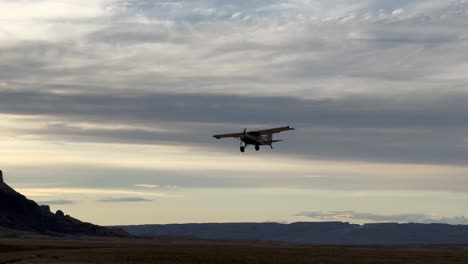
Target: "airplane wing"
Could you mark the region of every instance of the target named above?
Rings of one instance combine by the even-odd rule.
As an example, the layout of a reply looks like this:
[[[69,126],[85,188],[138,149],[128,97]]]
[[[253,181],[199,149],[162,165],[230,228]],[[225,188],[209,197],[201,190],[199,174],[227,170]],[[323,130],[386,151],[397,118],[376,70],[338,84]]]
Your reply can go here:
[[[213,137],[217,138],[215,139],[228,138],[238,138],[242,136],[244,134],[242,133],[233,133],[231,134],[227,134],[213,135]]]
[[[259,136],[260,135],[267,135],[272,134],[279,133],[284,131],[295,130],[294,128],[290,126],[285,126],[287,127],[281,127],[269,129],[263,130],[254,131],[248,132],[248,134],[253,135]]]

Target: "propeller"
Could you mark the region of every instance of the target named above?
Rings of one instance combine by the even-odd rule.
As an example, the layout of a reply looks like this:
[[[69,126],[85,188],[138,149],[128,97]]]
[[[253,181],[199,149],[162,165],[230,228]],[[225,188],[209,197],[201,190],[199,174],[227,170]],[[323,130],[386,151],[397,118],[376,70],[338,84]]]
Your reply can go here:
[[[240,145],[242,145],[243,139],[245,137],[247,128],[245,128],[243,133],[241,137],[240,138]]]

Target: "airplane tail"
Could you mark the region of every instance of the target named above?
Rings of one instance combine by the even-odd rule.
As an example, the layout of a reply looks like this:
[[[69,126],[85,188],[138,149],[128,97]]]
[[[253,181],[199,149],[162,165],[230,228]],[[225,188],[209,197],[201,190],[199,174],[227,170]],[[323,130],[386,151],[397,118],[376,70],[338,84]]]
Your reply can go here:
[[[282,140],[271,140],[267,142],[271,143],[274,143],[284,141]]]

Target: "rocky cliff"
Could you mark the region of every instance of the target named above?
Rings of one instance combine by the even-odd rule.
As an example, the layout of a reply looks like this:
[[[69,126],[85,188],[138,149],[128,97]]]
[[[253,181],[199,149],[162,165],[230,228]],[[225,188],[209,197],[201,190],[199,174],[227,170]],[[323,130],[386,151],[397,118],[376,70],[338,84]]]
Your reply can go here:
[[[66,234],[71,235],[102,236],[127,236],[128,234],[123,230],[115,228],[107,228],[88,223],[83,222],[68,215],[66,215],[60,210],[55,213],[51,212],[49,206],[40,206],[35,202],[18,193],[4,182],[3,172],[0,170],[0,227],[11,229],[35,232],[43,234],[54,235]]]

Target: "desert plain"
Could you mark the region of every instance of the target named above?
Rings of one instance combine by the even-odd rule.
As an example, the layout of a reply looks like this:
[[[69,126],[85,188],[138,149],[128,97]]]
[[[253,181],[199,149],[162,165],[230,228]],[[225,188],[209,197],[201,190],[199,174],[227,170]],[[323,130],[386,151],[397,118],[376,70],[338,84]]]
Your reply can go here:
[[[196,264],[206,264],[225,263],[242,264],[253,263],[257,264],[320,263],[341,263],[345,264],[360,263],[386,263],[425,263],[437,264],[448,263],[468,263],[468,247],[459,246],[455,247],[451,246],[430,247],[418,246],[399,247],[385,246],[335,246],[301,245],[274,243],[180,240],[165,239],[161,240],[150,239],[106,238],[53,238],[42,237],[25,239],[15,238],[0,238],[0,264],[27,264],[68,263],[72,264],[91,263],[109,264],[122,263]]]

